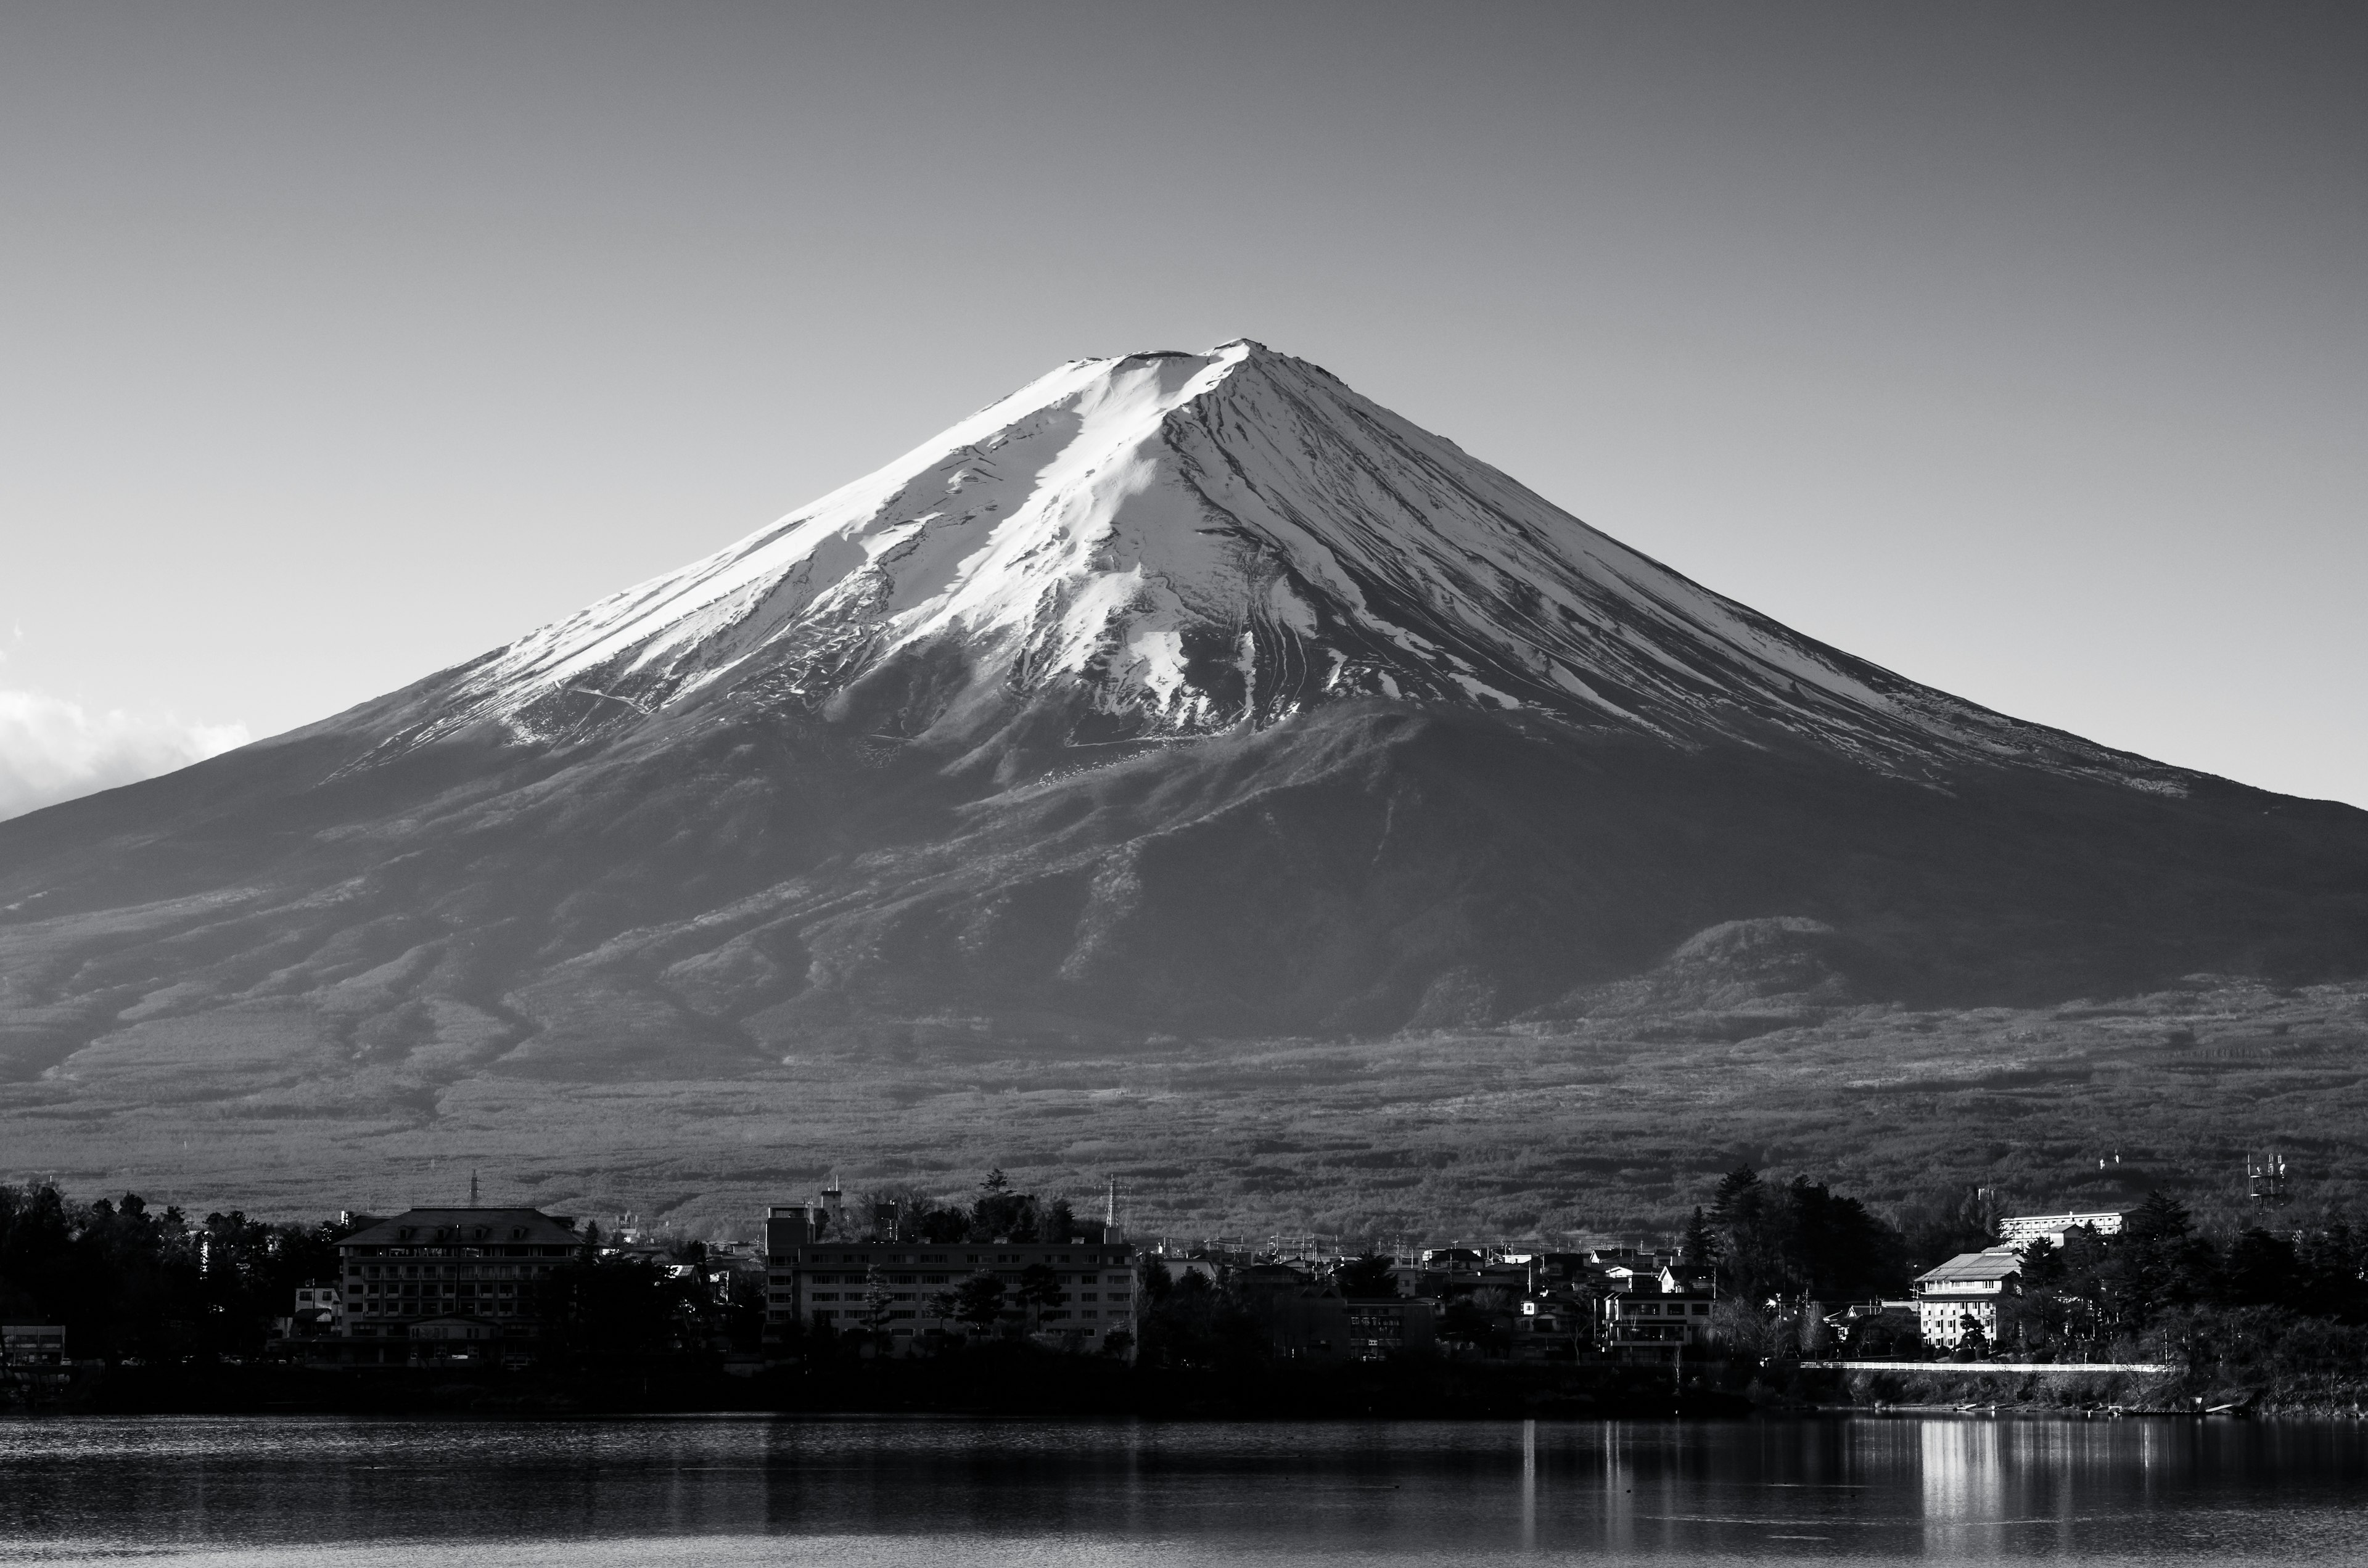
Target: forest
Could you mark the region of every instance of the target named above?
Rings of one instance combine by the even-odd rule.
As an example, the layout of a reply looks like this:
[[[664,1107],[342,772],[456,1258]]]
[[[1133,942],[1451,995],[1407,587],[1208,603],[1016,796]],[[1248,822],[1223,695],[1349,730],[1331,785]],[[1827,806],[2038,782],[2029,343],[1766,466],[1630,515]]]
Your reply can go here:
[[[255,1221],[235,1210],[192,1219],[177,1208],[152,1209],[139,1195],[71,1202],[51,1187],[0,1184],[0,1322],[63,1324],[74,1359],[150,1365],[252,1360],[267,1352],[273,1320],[289,1316],[298,1286],[338,1278],[337,1241],[374,1221],[365,1215],[307,1224]],[[677,1279],[645,1257],[601,1257],[598,1227],[586,1227],[583,1251],[542,1282],[541,1325],[549,1355],[562,1358],[707,1350],[719,1345],[754,1347],[762,1324],[761,1293],[754,1284],[721,1301],[698,1283]],[[703,1260],[704,1244],[683,1240],[674,1249],[681,1262]]]
[[[2165,1362],[2188,1368],[2191,1378],[2284,1391],[2286,1396],[2325,1409],[2368,1393],[2368,1232],[2336,1211],[2305,1219],[2266,1209],[2218,1232],[2200,1226],[2178,1198],[2157,1188],[2126,1212],[2118,1233],[2073,1227],[2059,1248],[2042,1240],[2021,1246],[2019,1289],[2002,1299],[1996,1344],[1978,1335],[1952,1360]],[[1915,1209],[1892,1221],[1802,1177],[1776,1186],[1743,1166],[1726,1175],[1689,1221],[1681,1245],[1687,1261],[1716,1267],[1721,1284],[1718,1327],[1732,1351],[1760,1356],[1884,1359],[1928,1355],[1911,1322],[1894,1312],[1836,1322],[1838,1305],[1904,1296],[1915,1275],[1957,1254],[1998,1245],[1998,1212],[1979,1192],[1950,1210]]]

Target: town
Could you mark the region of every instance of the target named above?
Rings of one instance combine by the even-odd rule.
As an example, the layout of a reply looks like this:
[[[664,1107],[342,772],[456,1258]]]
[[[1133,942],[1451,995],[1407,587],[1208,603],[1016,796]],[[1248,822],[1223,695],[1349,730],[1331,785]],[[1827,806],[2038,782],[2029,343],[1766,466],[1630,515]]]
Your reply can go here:
[[[71,1205],[50,1187],[0,1188],[0,1399],[35,1404],[191,1375],[304,1377],[349,1392],[408,1376],[486,1392],[518,1381],[594,1398],[629,1369],[645,1388],[653,1369],[750,1397],[825,1383],[860,1400],[864,1367],[924,1401],[932,1376],[990,1356],[1028,1358],[1038,1380],[1086,1376],[1107,1392],[1127,1378],[1459,1369],[1535,1389],[1611,1388],[1734,1397],[1796,1387],[1811,1374],[2137,1373],[2222,1381],[2357,1371],[2368,1305],[2368,1239],[2340,1220],[2279,1231],[2259,1223],[2215,1242],[2161,1192],[2129,1211],[1996,1214],[1975,1197],[1909,1234],[1825,1186],[1736,1170],[1664,1242],[1554,1250],[1516,1243],[1327,1246],[1313,1239],[1133,1238],[1120,1223],[1114,1187],[1099,1205],[1038,1199],[993,1171],[964,1201],[845,1192],[835,1179],[809,1200],[768,1207],[749,1241],[712,1242],[503,1206],[427,1207],[304,1227],[150,1210],[137,1196]]]

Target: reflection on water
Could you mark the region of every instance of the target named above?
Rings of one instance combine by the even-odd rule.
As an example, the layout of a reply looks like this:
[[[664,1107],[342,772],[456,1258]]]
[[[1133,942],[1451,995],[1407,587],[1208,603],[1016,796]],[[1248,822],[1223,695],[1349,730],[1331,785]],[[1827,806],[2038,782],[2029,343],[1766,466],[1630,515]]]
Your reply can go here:
[[[1996,1420],[1942,1421],[1935,1419],[1918,1422],[1918,1470],[1926,1551],[1955,1549],[1968,1555],[1988,1557],[2002,1554],[2007,1544],[2003,1538],[2007,1506],[2007,1483],[2000,1438],[2004,1427]]]
[[[1288,1560],[1477,1563],[1575,1557],[1678,1563],[1777,1561],[2334,1563],[2368,1562],[2368,1436],[2355,1425],[1888,1417],[1729,1423],[1198,1424],[720,1417],[546,1423],[309,1419],[58,1419],[0,1423],[0,1562],[200,1559],[212,1563],[541,1563],[1224,1564]]]

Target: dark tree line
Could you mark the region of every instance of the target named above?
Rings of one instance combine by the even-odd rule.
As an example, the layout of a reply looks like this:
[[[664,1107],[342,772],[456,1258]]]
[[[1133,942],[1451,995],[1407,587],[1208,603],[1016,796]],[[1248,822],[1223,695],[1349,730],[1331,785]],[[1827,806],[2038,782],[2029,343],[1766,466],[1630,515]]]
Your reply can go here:
[[[1063,1244],[1088,1239],[1066,1198],[1045,1199],[1015,1191],[1000,1168],[989,1172],[970,1203],[948,1202],[910,1187],[876,1192],[856,1207],[870,1210],[870,1221],[857,1221],[855,1234],[880,1240],[907,1240],[936,1244],[1003,1242]]]
[[[1218,1287],[1201,1272],[1190,1271],[1172,1280],[1165,1267],[1154,1262],[1144,1267],[1139,1279],[1144,1299],[1139,1364],[1151,1369],[1246,1373],[1266,1364],[1272,1355],[1268,1324],[1232,1293]]]
[[[298,1287],[339,1280],[338,1242],[370,1221],[266,1224],[233,1210],[193,1221],[176,1207],[154,1211],[136,1194],[85,1203],[67,1200],[52,1187],[0,1185],[0,1320],[63,1324],[74,1358],[154,1363],[251,1358],[264,1351],[274,1319],[290,1316]],[[647,1258],[599,1256],[598,1226],[592,1226],[578,1255],[546,1276],[537,1301],[546,1352],[565,1359],[755,1347],[763,1324],[763,1287],[755,1278],[737,1279],[724,1300],[701,1278],[677,1278]],[[677,1249],[677,1262],[703,1263],[704,1246],[693,1241]]]
[[[85,1203],[66,1200],[52,1187],[0,1184],[0,1319],[63,1324],[76,1357],[157,1360],[256,1354],[262,1348],[272,1318],[289,1314],[297,1286],[337,1278],[336,1243],[351,1231],[333,1221],[313,1225],[261,1223],[233,1210],[192,1221],[176,1207],[154,1211],[137,1194]]]
[[[1908,1238],[1854,1198],[1834,1194],[1827,1185],[1798,1176],[1780,1187],[1764,1183],[1752,1168],[1742,1165],[1721,1179],[1707,1213],[1697,1208],[1686,1230],[1682,1252],[1688,1264],[1717,1267],[1724,1294],[1752,1303],[1782,1299],[1842,1301],[1900,1294],[1910,1270],[1911,1246]]]
[[[721,1299],[703,1277],[673,1278],[655,1262],[634,1256],[603,1257],[597,1253],[597,1227],[579,1255],[543,1278],[539,1301],[543,1353],[564,1360],[582,1361],[758,1348],[766,1314],[763,1286],[756,1276],[732,1276],[729,1292]],[[676,1262],[703,1263],[704,1245],[692,1242],[678,1251]]]
[[[2197,1230],[2187,1210],[2168,1194],[2156,1191],[2126,1216],[2120,1233],[2103,1236],[2083,1226],[2068,1232],[2061,1249],[2043,1244],[2023,1248],[2022,1293],[2008,1304],[2000,1338],[2022,1344],[2103,1345],[2146,1334],[2168,1322],[2236,1309],[2267,1309],[2349,1326],[2368,1326],[2368,1236],[2332,1214],[2296,1229],[2273,1232],[2256,1225],[2218,1240]]]
[[[2019,1290],[2001,1300],[1998,1348],[2064,1358],[2107,1356],[2147,1341],[2160,1353],[2231,1355],[2228,1346],[2351,1344],[2340,1330],[2368,1328],[2368,1234],[2336,1214],[2287,1230],[2255,1225],[2218,1237],[2203,1233],[2175,1198],[2157,1190],[2129,1212],[2117,1234],[2074,1228],[2059,1248],[2042,1241],[2021,1247]],[[1681,1253],[1687,1264],[1716,1268],[1734,1338],[1765,1320],[1785,1325],[1776,1341],[1816,1338],[1816,1324],[1796,1315],[1799,1308],[1905,1296],[1915,1276],[1957,1255],[1999,1245],[1997,1208],[1986,1195],[1909,1208],[1896,1223],[1803,1176],[1774,1186],[1746,1165],[1729,1173],[1684,1228]],[[1878,1337],[1896,1333],[1887,1320],[1868,1320],[1864,1331]],[[1882,1346],[1850,1346],[1865,1353],[1907,1348],[1885,1338]]]

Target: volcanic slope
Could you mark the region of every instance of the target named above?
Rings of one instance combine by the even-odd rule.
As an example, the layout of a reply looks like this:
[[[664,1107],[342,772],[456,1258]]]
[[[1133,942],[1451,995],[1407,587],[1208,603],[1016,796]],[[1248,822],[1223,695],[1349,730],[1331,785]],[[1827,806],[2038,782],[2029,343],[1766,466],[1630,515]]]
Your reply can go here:
[[[944,1033],[1044,1042],[1386,1032],[1795,999],[1800,1006],[2032,1004],[2132,991],[2200,970],[2297,983],[2368,971],[2368,814],[2184,772],[1980,709],[1804,638],[1627,549],[1311,366],[1241,341],[1212,350],[1070,362],[856,483],[712,556],[348,713],[159,778],[0,824],[0,1079],[153,1096],[361,1082],[399,1099],[472,1074],[715,1077],[825,1051],[917,1062]]]

